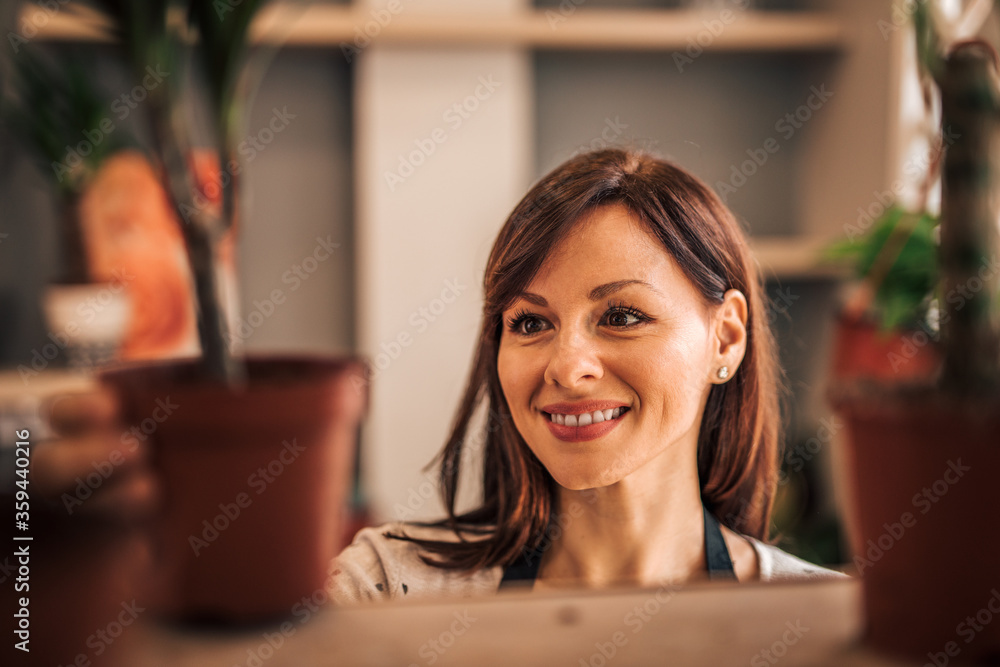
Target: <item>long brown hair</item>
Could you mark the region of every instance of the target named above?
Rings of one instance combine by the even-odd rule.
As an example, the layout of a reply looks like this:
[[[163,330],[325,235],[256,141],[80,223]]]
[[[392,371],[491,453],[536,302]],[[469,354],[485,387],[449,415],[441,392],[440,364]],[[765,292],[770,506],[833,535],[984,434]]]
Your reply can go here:
[[[603,204],[621,204],[631,211],[661,242],[708,303],[719,304],[728,288],[742,291],[749,304],[747,348],[741,366],[727,383],[715,385],[710,390],[700,429],[697,456],[702,502],[725,526],[766,540],[777,479],[781,431],[778,366],[766,315],[763,288],[744,235],[733,215],[710,188],[680,167],[644,153],[618,149],[606,149],[574,156],[537,182],[510,214],[498,235],[486,265],[482,324],[469,379],[446,444],[438,458],[441,489],[448,517],[434,525],[452,527],[463,539],[449,542],[396,536],[419,544],[429,555],[424,562],[446,568],[470,570],[509,564],[527,550],[540,548],[553,517],[556,484],[515,428],[498,378],[497,361],[505,309],[526,289],[554,247],[586,211]],[[458,515],[456,508],[461,462],[474,442],[483,444],[482,505]],[[488,414],[482,430],[472,431],[479,411]]]

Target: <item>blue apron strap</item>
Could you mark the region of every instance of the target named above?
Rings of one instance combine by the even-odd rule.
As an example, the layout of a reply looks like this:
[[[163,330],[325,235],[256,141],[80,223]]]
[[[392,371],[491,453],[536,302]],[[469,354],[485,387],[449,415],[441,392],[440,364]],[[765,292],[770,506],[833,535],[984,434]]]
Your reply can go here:
[[[534,582],[537,576],[543,552],[530,549],[525,549],[517,560],[505,568],[499,589],[514,587],[531,588],[530,584]]]
[[[716,580],[736,580],[733,564],[718,522],[715,518],[707,509],[703,507],[705,524],[705,545],[707,568],[709,579]]]

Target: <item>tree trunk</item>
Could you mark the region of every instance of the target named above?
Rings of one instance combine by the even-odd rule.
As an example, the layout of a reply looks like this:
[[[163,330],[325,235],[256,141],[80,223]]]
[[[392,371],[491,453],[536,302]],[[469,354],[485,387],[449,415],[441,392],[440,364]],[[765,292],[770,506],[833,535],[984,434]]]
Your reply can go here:
[[[982,45],[971,43],[957,47],[948,58],[938,82],[941,91],[943,123],[957,138],[946,154],[943,169],[942,213],[940,255],[943,280],[940,298],[945,360],[942,388],[949,394],[963,396],[1000,391],[1000,308],[997,303],[1000,292],[1000,145],[1000,99],[992,50]]]

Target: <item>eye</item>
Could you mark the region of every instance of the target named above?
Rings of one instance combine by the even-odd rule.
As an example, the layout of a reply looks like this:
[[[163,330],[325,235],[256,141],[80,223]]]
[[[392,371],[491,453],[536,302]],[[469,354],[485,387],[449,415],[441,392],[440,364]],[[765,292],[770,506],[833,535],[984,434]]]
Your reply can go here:
[[[545,320],[535,314],[529,313],[523,310],[518,310],[512,317],[507,320],[507,327],[512,333],[523,336],[531,336],[544,331],[547,327]]]
[[[623,329],[630,328],[649,320],[649,317],[637,309],[633,307],[622,304],[615,304],[606,312],[603,319],[604,323],[614,328]]]

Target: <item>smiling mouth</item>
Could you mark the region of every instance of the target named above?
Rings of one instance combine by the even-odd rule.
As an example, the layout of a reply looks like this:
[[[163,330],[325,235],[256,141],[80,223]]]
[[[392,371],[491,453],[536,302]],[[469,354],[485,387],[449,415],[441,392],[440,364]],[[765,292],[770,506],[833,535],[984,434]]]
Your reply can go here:
[[[611,409],[597,410],[591,412],[574,415],[557,413],[544,413],[552,423],[569,427],[579,427],[588,426],[618,419],[624,414],[628,412],[630,408],[622,406]]]

